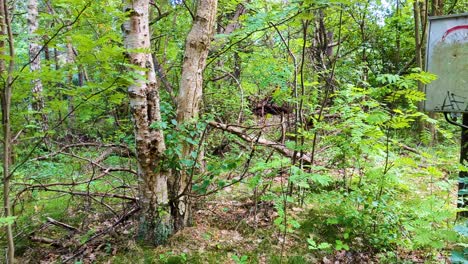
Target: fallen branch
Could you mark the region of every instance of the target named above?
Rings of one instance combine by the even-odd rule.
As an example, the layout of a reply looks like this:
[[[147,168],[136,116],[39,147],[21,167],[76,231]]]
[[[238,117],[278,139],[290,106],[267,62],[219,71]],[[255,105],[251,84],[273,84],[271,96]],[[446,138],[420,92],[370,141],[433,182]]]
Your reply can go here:
[[[34,242],[42,243],[54,246],[55,247],[62,247],[64,246],[60,243],[52,239],[44,237],[36,236],[32,236],[31,235],[30,240]]]
[[[62,222],[56,220],[50,217],[47,217],[47,222],[53,225],[61,227],[72,231],[79,232],[79,229],[77,228]]]
[[[121,153],[125,153],[127,157],[134,157],[135,153],[127,146],[122,144],[104,144],[92,142],[81,142],[83,143],[78,143],[74,144],[66,145],[62,147],[57,151],[38,157],[30,160],[34,161],[45,160],[64,153],[67,150],[71,148],[90,147],[105,148],[122,149]],[[115,154],[118,151],[114,151]]]
[[[243,130],[238,127],[224,124],[212,121],[208,123],[213,127],[233,134],[246,141],[252,143],[256,143],[260,145],[266,146],[274,149],[281,154],[287,157],[292,158],[294,157],[294,151],[288,148],[284,145],[280,143],[273,141],[268,140],[264,138],[258,138],[258,139],[254,136],[249,135]],[[306,163],[311,163],[311,159],[310,155],[297,153],[295,159],[302,160]]]
[[[103,235],[110,232],[112,230],[116,227],[121,224],[125,221],[129,219],[129,218],[140,210],[140,207],[136,206],[128,212],[120,217],[113,225],[97,233],[85,241],[77,251],[70,257],[64,260],[63,263],[66,263],[74,259],[85,251],[87,247],[86,245],[90,242]]]
[[[413,148],[403,144],[399,143],[397,144],[403,149],[416,154],[421,155],[421,153],[417,150]]]

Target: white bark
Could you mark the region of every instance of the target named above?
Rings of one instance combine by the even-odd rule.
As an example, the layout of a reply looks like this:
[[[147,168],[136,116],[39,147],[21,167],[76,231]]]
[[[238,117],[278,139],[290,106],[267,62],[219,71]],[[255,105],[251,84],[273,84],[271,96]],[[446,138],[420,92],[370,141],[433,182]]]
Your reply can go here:
[[[157,244],[162,243],[172,231],[168,226],[168,219],[164,219],[159,215],[160,209],[167,210],[168,206],[167,173],[160,167],[165,147],[163,134],[162,130],[149,128],[152,123],[161,121],[159,98],[159,86],[156,79],[152,57],[150,51],[150,36],[148,16],[149,0],[126,0],[125,11],[130,12],[129,19],[123,26],[124,34],[124,43],[130,62],[139,68],[132,70],[142,78],[136,78],[128,90],[131,110],[135,128],[135,134],[138,165],[138,171],[140,183],[140,201],[142,209],[142,219],[139,223],[147,230],[140,229],[145,240],[152,240]]]
[[[203,88],[203,72],[205,68],[209,49],[214,31],[214,27],[216,20],[217,4],[217,0],[199,0],[197,5],[198,7],[192,27],[187,37],[185,47],[185,51],[180,84],[179,91],[177,98],[177,120],[179,124],[195,121],[199,118],[200,105]],[[173,211],[174,225],[176,230],[180,229],[189,224],[191,216],[191,207],[189,197],[182,192],[191,190],[191,180],[187,171],[182,171],[175,179],[171,180],[171,196],[175,199],[173,202]],[[182,159],[188,158],[195,146],[183,142],[182,151]],[[203,156],[203,153],[199,153],[199,163]]]
[[[205,67],[207,57],[216,20],[217,0],[199,0],[197,12],[193,24],[192,28],[187,37],[186,41],[185,50],[179,94],[177,100],[178,103],[177,116],[178,121],[186,121],[198,117],[200,107],[199,107],[202,95],[203,75],[203,71]]]

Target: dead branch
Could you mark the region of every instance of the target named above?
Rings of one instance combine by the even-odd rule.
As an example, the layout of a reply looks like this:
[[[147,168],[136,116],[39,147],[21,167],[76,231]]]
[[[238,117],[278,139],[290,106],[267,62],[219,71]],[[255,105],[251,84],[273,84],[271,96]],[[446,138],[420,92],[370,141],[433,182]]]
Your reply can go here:
[[[248,135],[245,131],[237,127],[232,126],[212,121],[208,123],[213,127],[231,133],[248,142],[253,143],[257,142],[257,144],[269,147],[274,149],[281,154],[287,157],[292,158],[294,157],[294,151],[288,148],[284,145],[280,143],[273,141],[268,140],[264,138],[259,138],[258,140],[253,136]],[[296,156],[297,159],[302,160],[307,163],[311,163],[311,158],[309,155],[297,153]]]
[[[399,143],[397,144],[403,149],[416,154],[420,155],[421,153],[417,150],[406,145]]]
[[[61,154],[70,156],[81,160],[86,161],[93,166],[94,166],[104,171],[110,170],[112,168],[107,168],[104,166],[93,160],[83,157],[77,155],[73,153],[66,152],[62,152]],[[119,171],[124,171],[137,175],[137,172],[133,170],[124,168],[119,168]]]
[[[31,235],[30,240],[34,242],[42,243],[54,246],[55,247],[63,247],[63,245],[57,241],[54,240],[50,238],[43,237],[37,236],[32,236]]]
[[[81,196],[94,196],[99,197],[116,198],[133,201],[135,202],[139,200],[137,199],[139,198],[130,196],[125,195],[108,193],[103,193],[97,192],[93,193],[72,191],[60,190],[56,189],[52,189],[45,187],[38,187],[38,189],[42,189],[44,191],[53,192],[64,193],[72,195]]]
[[[66,263],[72,260],[84,252],[87,247],[86,246],[88,243],[101,236],[109,232],[122,223],[129,219],[129,218],[140,210],[140,207],[136,206],[128,212],[120,217],[113,225],[97,233],[82,244],[80,248],[70,257],[64,260],[63,263]]]
[[[47,222],[53,225],[61,227],[71,231],[79,232],[79,229],[77,228],[62,222],[56,220],[50,217],[47,217]]]
[[[92,142],[81,142],[83,143],[78,143],[74,144],[66,145],[62,147],[57,151],[38,157],[30,160],[34,161],[45,160],[56,156],[63,153],[67,150],[71,148],[87,147],[108,148],[117,148],[123,151],[119,152],[113,152],[116,153],[126,153],[126,156],[135,156],[134,152],[127,146],[122,144],[104,144]]]
[[[107,168],[104,172],[97,176],[91,179],[77,182],[58,182],[45,184],[39,183],[40,184],[19,183],[15,183],[15,185],[20,185],[27,186],[24,188],[29,189],[34,189],[50,187],[59,186],[76,186],[90,183],[98,180],[109,174],[110,172],[121,171],[129,172],[129,170],[124,168]]]

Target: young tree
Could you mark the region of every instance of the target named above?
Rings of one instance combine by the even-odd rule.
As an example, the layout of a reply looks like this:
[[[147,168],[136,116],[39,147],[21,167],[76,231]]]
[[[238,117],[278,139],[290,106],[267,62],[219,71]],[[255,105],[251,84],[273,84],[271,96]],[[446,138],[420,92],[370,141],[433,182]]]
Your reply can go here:
[[[14,52],[13,35],[11,30],[11,26],[9,18],[9,11],[7,2],[3,0],[0,0],[0,54],[2,57],[0,60],[0,74],[4,76],[1,88],[1,105],[3,136],[3,196],[4,216],[8,218],[12,216],[10,200],[10,184],[12,175],[11,174],[10,167],[12,160],[12,154],[11,117],[12,77],[14,66]],[[8,248],[7,255],[7,263],[14,263],[14,256],[15,252],[14,247],[14,240],[12,226],[10,222],[6,227],[7,243]],[[8,68],[6,65],[5,54],[4,50],[8,47],[8,57],[10,58],[8,61]]]
[[[216,20],[217,0],[199,0],[196,15],[194,19],[192,27],[187,37],[185,45],[185,52],[180,83],[179,92],[177,99],[177,119],[178,123],[196,122],[199,117],[200,106],[203,90],[203,71],[205,67],[209,49],[214,31],[214,27]],[[175,229],[178,230],[189,224],[191,214],[189,197],[183,192],[191,189],[191,179],[186,171],[182,171],[171,184],[171,197],[174,197],[173,213]],[[195,146],[184,142],[182,148],[182,158],[189,157]],[[203,156],[202,152],[197,154]]]

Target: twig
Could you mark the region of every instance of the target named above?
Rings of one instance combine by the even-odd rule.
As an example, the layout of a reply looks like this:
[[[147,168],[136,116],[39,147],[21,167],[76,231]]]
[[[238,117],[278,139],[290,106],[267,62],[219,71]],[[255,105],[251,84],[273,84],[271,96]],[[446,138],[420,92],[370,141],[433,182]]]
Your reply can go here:
[[[262,132],[260,131],[255,142],[251,142],[253,143],[249,157],[247,161],[244,165],[243,171],[239,178],[235,180],[230,183],[223,186],[210,191],[200,195],[189,194],[193,197],[198,197],[207,196],[213,194],[238,183],[242,181],[245,177],[247,173],[254,155],[256,148],[255,146],[259,143],[259,139],[261,138],[261,134]]]
[[[72,260],[81,254],[86,248],[86,244],[87,244],[97,238],[107,233],[128,219],[134,214],[138,212],[141,208],[137,206],[138,207],[135,207],[127,213],[122,216],[111,226],[97,233],[84,242],[75,254],[63,261],[63,263],[66,263]]]
[[[135,202],[139,200],[137,197],[133,197],[124,195],[108,193],[98,193],[100,192],[91,193],[84,192],[68,191],[55,189],[51,189],[46,187],[41,189],[45,190],[43,191],[53,192],[64,193],[72,195],[81,196],[94,196],[101,197],[116,198],[133,201]]]
[[[243,37],[240,39],[235,41],[229,45],[224,49],[214,54],[207,63],[206,67],[207,67],[212,63],[220,56],[230,50],[235,45],[240,43],[248,38],[257,32],[259,32],[267,30],[273,27],[272,25],[278,26],[284,24],[289,21],[293,19],[302,13],[304,11],[298,11],[298,12],[291,16],[283,20],[276,23],[271,23],[267,26],[260,29],[254,30],[248,33]]]
[[[55,156],[61,154],[66,150],[71,148],[86,147],[108,148],[118,148],[125,149],[127,152],[129,156],[135,156],[135,153],[127,146],[123,144],[103,144],[95,142],[81,142],[83,143],[79,143],[67,145],[64,146],[59,150],[30,160],[33,161],[44,160]]]

